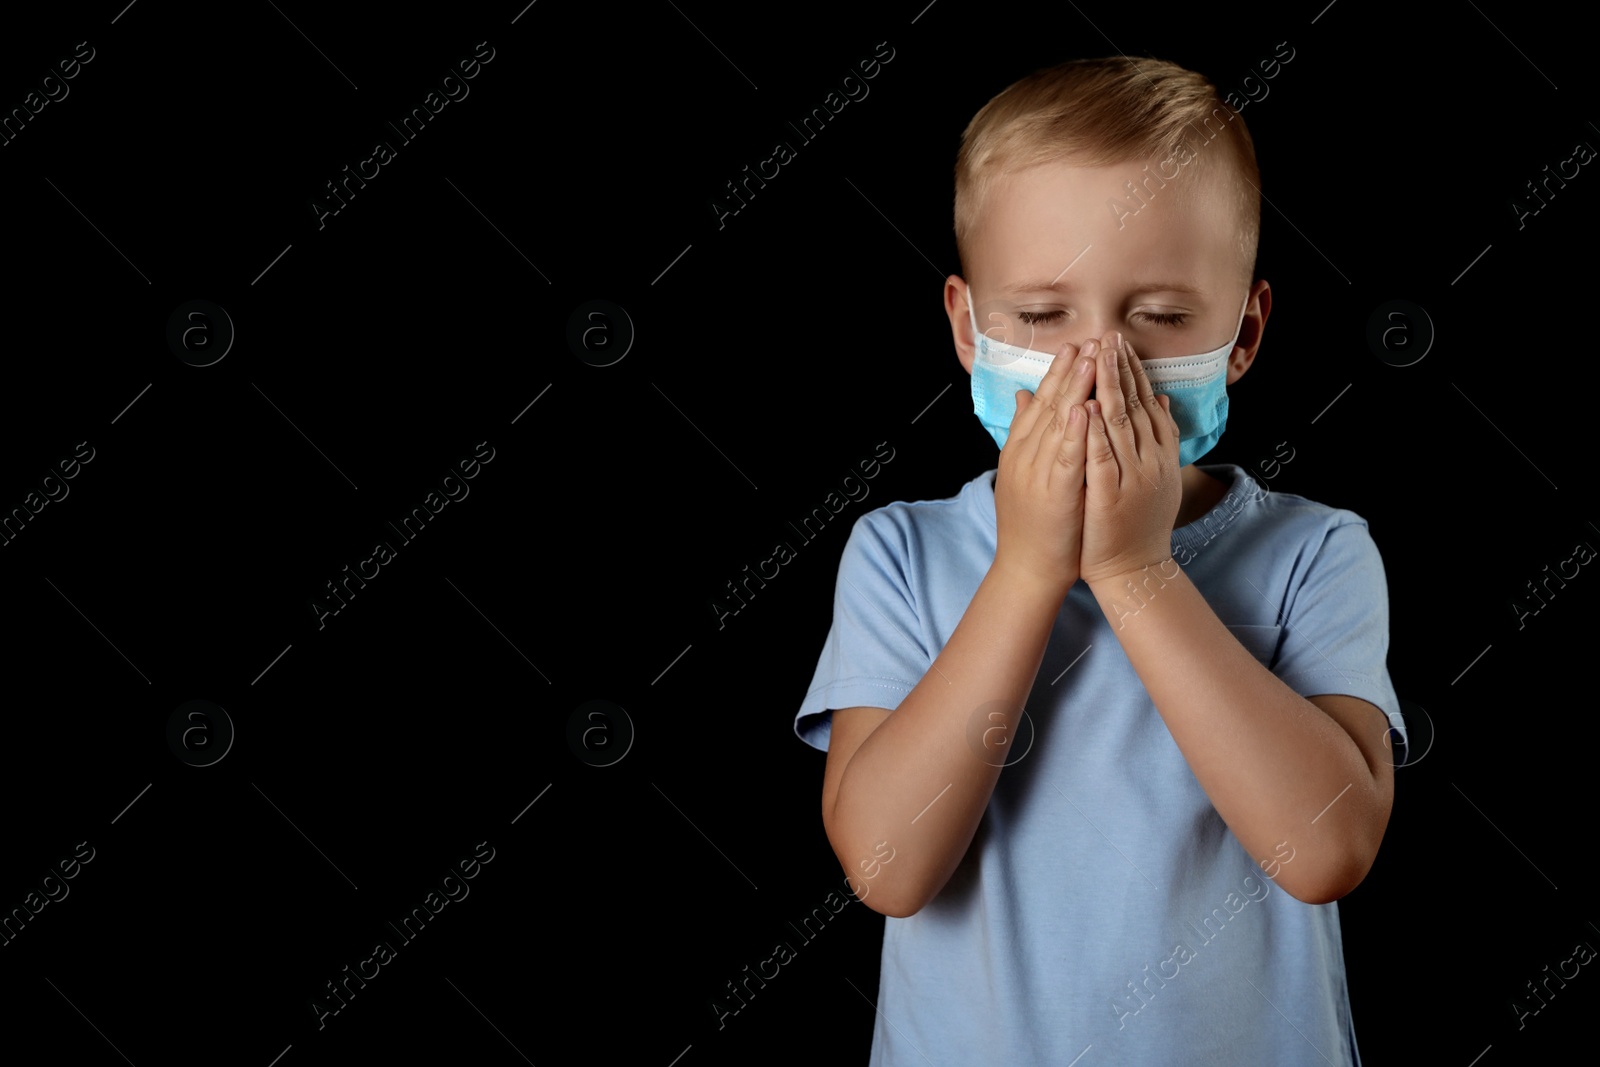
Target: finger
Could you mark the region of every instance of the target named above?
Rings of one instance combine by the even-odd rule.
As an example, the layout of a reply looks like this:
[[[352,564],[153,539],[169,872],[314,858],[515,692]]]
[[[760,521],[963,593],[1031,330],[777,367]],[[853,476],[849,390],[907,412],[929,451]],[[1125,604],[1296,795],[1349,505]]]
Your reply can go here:
[[[1081,407],[1092,392],[1095,379],[1096,361],[1090,356],[1080,355],[1078,347],[1069,343],[1063,347],[1057,358],[1057,362],[1065,362],[1069,367],[1065,379],[1051,397],[1052,404],[1063,421],[1061,428],[1064,436],[1068,428],[1065,421],[1072,405],[1079,405],[1081,415],[1087,424],[1087,414]],[[1049,455],[1059,443],[1050,444],[1041,441],[1038,456]]]
[[[1023,447],[1028,438],[1028,432],[1036,418],[1035,396],[1026,390],[1018,389],[1013,394],[1014,412],[1008,431],[1006,443],[1002,450],[1002,456],[1017,456],[1028,450]]]
[[[1079,493],[1075,499],[1081,507],[1082,495],[1085,488],[1085,461],[1088,430],[1088,417],[1082,404],[1074,403],[1066,407],[1066,423],[1065,432],[1054,454],[1054,461],[1050,465],[1049,490],[1053,493]]]
[[[1038,419],[1029,438],[1020,446],[1021,454],[1025,455],[1029,470],[1029,482],[1043,491],[1048,491],[1055,462],[1054,458],[1069,433],[1068,407],[1064,404],[1053,402],[1060,399],[1058,393],[1048,402],[1035,397],[1032,403],[1039,408]]]
[[[1144,409],[1129,355],[1129,348],[1119,330],[1112,336],[1116,354],[1118,374],[1130,421],[1135,433],[1137,444],[1141,447],[1148,438],[1148,412]]]
[[[1159,398],[1163,412],[1168,420],[1170,439],[1175,449],[1180,442],[1181,430],[1174,417],[1171,413],[1171,397],[1165,394],[1160,394]]]
[[[1062,346],[1051,360],[1048,368],[1035,393],[1039,399],[1053,406],[1070,377],[1074,365],[1077,349],[1069,343]]]
[[[1107,502],[1116,500],[1120,477],[1117,456],[1113,447],[1101,403],[1092,399],[1087,402],[1088,417],[1085,459],[1085,478],[1088,494]]]
[[[1165,416],[1152,385],[1133,346],[1124,337],[1122,345],[1132,381],[1132,390],[1129,394],[1130,398],[1137,398],[1138,405],[1145,417],[1146,422],[1140,425],[1149,425],[1151,436],[1159,447],[1165,447],[1169,434],[1169,418]]]
[[[1157,438],[1150,412],[1146,408],[1139,384],[1139,377],[1143,375],[1142,367],[1135,371],[1134,364],[1137,358],[1127,340],[1120,332],[1115,335],[1118,341],[1119,377],[1128,406],[1130,427],[1135,439],[1135,453],[1132,462],[1123,466],[1130,466],[1146,484],[1155,489],[1158,483],[1145,468],[1159,465],[1162,453],[1167,446]],[[1144,387],[1149,390],[1151,401],[1155,401],[1153,387],[1146,381]]]
[[[1092,394],[1097,375],[1097,361],[1090,357],[1083,355],[1077,346],[1063,346],[1072,349],[1074,356],[1070,375],[1063,389],[1063,397],[1059,402],[1068,405],[1075,404],[1082,405]]]
[[[1042,407],[1037,403],[1029,403],[1029,409],[1038,408],[1026,417],[1020,404],[1013,418],[1011,436],[1029,437],[1036,423],[1042,418],[1048,418],[1050,400],[1057,386],[1052,380],[1052,373],[1059,375],[1056,365],[1061,360],[1057,359],[1052,360],[1039,384],[1031,393],[1033,400],[1043,403]]]
[[[1038,429],[1032,435],[1032,447],[1024,450],[1033,464],[1037,465],[1040,457],[1052,455],[1066,431],[1066,401],[1062,398],[1070,391],[1065,387],[1076,365],[1076,347],[1069,343],[1062,346],[1052,361],[1034,396],[1034,405],[1039,408],[1032,426]],[[1041,473],[1041,481],[1049,474],[1046,470]]]
[[[1152,461],[1155,450],[1148,414],[1143,407],[1137,388],[1137,383],[1131,368],[1128,351],[1122,335],[1119,331],[1114,334],[1114,347],[1119,383],[1126,408],[1129,432],[1132,438],[1133,459],[1129,465],[1149,484],[1154,484],[1143,468]]]
[[[1137,456],[1137,442],[1134,430],[1133,413],[1123,391],[1122,372],[1119,366],[1119,349],[1112,347],[1099,347],[1096,356],[1098,364],[1096,397],[1110,442],[1122,463],[1134,463]]]

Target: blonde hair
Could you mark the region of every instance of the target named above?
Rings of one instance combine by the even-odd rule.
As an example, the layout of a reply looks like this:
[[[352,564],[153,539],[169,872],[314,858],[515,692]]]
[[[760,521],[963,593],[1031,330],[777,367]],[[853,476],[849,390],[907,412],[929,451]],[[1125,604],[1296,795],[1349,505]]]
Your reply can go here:
[[[1118,56],[1070,61],[1034,73],[1010,85],[981,108],[964,130],[955,166],[954,226],[958,253],[964,265],[980,211],[998,177],[1040,164],[1061,161],[1092,167],[1146,161],[1152,157],[1182,160],[1178,194],[1198,186],[1196,179],[1214,167],[1231,165],[1234,206],[1239,225],[1237,250],[1247,286],[1253,279],[1260,224],[1260,177],[1251,136],[1240,114],[1223,101],[1215,86],[1203,76],[1168,61]],[[1143,196],[1154,179],[1161,188],[1173,175],[1145,176],[1145,186],[1138,185],[1139,174],[1130,172],[1136,192]],[[1226,133],[1220,151],[1204,151],[1214,138]],[[1137,211],[1142,201],[1128,197],[1127,209]]]

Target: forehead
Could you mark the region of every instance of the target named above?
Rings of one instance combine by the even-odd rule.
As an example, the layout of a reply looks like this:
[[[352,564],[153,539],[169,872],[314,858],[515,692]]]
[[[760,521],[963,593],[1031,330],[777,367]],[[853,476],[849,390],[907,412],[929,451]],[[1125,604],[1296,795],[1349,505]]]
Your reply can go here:
[[[1155,158],[1094,167],[1054,161],[1002,176],[994,182],[978,212],[972,244],[972,274],[998,297],[1006,289],[1022,284],[1059,279],[1059,284],[1116,286],[1154,277],[1181,277],[1207,289],[1232,274],[1238,223],[1230,206],[1225,162],[1207,159],[1208,168]]]

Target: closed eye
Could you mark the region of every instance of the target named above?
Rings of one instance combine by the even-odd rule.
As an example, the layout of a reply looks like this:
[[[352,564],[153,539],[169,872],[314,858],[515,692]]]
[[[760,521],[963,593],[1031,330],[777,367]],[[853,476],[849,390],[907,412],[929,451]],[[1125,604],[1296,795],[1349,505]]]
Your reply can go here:
[[[1148,323],[1160,326],[1184,326],[1188,320],[1189,315],[1185,313],[1146,313],[1139,313],[1136,317]]]
[[[1037,312],[1021,311],[1017,312],[1018,317],[1024,324],[1031,325],[1050,324],[1058,321],[1065,317],[1065,312],[1058,309],[1047,312]]]
[[[1190,315],[1186,313],[1162,313],[1142,312],[1136,314],[1133,318],[1144,324],[1167,327],[1182,327],[1188,323]],[[1066,313],[1059,309],[1046,312],[1017,311],[1017,316],[1022,323],[1029,326],[1056,324],[1066,317]]]

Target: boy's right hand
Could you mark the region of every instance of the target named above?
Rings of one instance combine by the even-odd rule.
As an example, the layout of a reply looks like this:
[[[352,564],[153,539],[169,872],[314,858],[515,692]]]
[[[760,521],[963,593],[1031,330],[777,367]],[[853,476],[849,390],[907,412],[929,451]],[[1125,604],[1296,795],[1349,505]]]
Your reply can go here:
[[[1078,579],[1086,486],[1085,463],[1088,419],[1085,404],[1093,389],[1099,342],[1089,339],[1081,348],[1069,343],[1061,347],[1034,395],[1020,389],[1006,445],[1001,451],[995,486],[997,549],[994,566],[1055,589],[1064,597]]]

